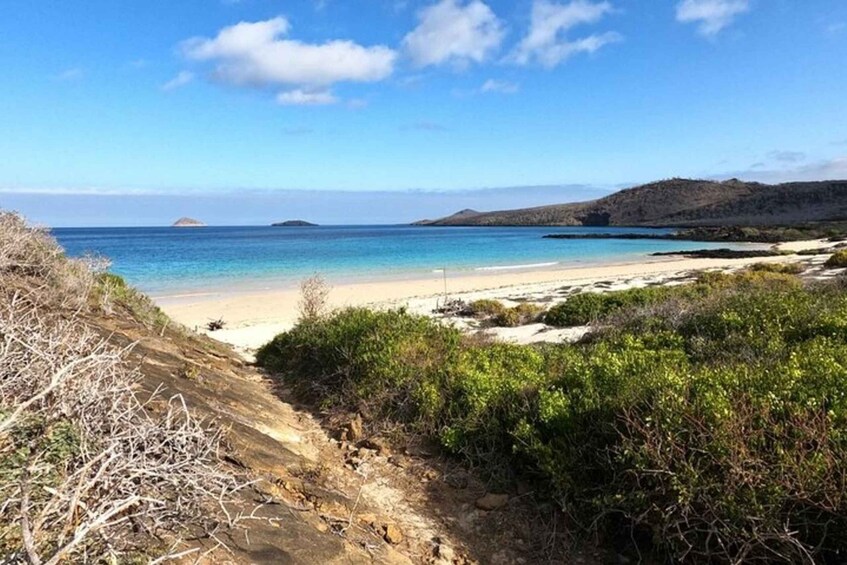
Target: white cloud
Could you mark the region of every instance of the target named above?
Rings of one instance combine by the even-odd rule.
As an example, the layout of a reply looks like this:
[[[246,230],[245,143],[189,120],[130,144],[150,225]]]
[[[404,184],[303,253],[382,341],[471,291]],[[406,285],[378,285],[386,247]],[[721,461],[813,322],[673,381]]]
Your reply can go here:
[[[177,76],[162,85],[161,89],[166,92],[172,91],[187,85],[194,80],[194,73],[187,71],[180,71]]]
[[[545,67],[552,68],[574,55],[580,53],[593,53],[605,46],[623,40],[622,36],[614,31],[600,34],[594,34],[575,40],[569,40],[566,36],[567,32],[579,25],[596,23],[614,10],[610,2],[592,2],[588,0],[574,0],[566,4],[559,4],[546,0],[535,0],[532,9],[530,31],[510,55],[509,60],[520,65],[528,64],[535,60]]]
[[[214,78],[230,84],[244,86],[293,85],[312,89],[328,87],[337,82],[377,82],[392,75],[396,58],[396,51],[384,46],[365,47],[351,41],[335,40],[320,44],[312,44],[284,38],[290,31],[289,21],[281,16],[265,21],[240,23],[224,28],[213,38],[193,38],[181,43],[182,53],[191,60],[215,63]]]
[[[699,33],[707,37],[712,37],[728,26],[732,24],[736,17],[750,9],[750,0],[684,0],[677,5],[676,12],[677,21],[683,23],[697,23]]]
[[[516,83],[489,79],[480,87],[480,92],[485,93],[495,93],[512,94],[518,92],[520,86]]]
[[[505,28],[502,22],[486,4],[479,0],[473,0],[466,3],[462,0],[442,0],[418,12],[419,25],[403,39],[403,46],[406,53],[417,67],[423,67],[433,65],[452,64],[462,66],[471,62],[480,63],[484,61],[499,48],[505,36]]]
[[[308,91],[299,89],[279,93],[276,98],[278,104],[284,105],[317,106],[336,104],[338,100],[329,90],[319,91]]]

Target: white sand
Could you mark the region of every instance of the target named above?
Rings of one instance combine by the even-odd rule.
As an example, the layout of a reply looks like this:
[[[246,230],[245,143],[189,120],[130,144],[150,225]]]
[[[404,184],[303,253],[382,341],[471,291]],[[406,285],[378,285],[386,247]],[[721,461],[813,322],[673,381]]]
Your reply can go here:
[[[640,263],[612,264],[564,269],[498,272],[447,277],[447,298],[470,301],[482,298],[495,298],[511,304],[521,301],[535,302],[548,306],[562,301],[577,288],[614,290],[654,284],[668,284],[695,271],[707,269],[735,269],[759,262],[788,262],[802,260],[797,256],[728,260],[673,257],[653,258]],[[209,320],[221,318],[226,321],[226,328],[212,334],[216,339],[228,343],[245,352],[253,350],[294,325],[298,316],[299,290],[287,289],[249,293],[199,293],[185,296],[157,298],[158,304],[176,321],[201,332]],[[332,287],[329,304],[334,308],[350,306],[392,307],[406,307],[412,312],[429,315],[445,298],[443,274],[434,273],[427,278],[339,285]],[[496,337],[521,343],[574,338],[574,331],[548,330],[534,326],[495,330]],[[784,243],[776,247],[789,251],[830,246],[823,240]]]

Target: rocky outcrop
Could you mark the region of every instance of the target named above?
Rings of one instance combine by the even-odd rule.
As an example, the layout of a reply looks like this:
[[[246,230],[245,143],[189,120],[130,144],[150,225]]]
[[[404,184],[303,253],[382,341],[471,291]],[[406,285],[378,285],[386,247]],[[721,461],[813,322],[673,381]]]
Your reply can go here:
[[[198,220],[192,218],[186,217],[182,217],[173,224],[172,223],[172,227],[205,227],[206,224]]]
[[[316,227],[319,225],[301,220],[289,220],[283,222],[273,223],[271,227]]]

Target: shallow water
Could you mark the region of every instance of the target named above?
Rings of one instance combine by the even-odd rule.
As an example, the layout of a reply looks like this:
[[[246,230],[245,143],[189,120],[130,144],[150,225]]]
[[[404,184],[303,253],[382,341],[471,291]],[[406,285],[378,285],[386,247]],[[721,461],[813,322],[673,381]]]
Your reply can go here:
[[[485,228],[390,226],[329,226],[322,227],[88,228],[65,228],[52,230],[55,236],[71,256],[93,253],[111,258],[113,271],[123,276],[132,284],[153,295],[230,290],[252,290],[290,287],[311,274],[319,273],[336,283],[394,278],[415,278],[445,269],[452,274],[563,268],[600,263],[637,261],[653,252],[728,247],[724,244],[655,240],[543,240],[542,235],[556,233],[666,233],[670,230],[619,228]]]

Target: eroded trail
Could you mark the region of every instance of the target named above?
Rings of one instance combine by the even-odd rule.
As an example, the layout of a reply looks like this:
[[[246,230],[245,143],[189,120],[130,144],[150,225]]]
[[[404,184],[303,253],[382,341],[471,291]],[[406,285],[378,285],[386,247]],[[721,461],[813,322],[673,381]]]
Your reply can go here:
[[[128,317],[117,314],[88,321],[117,343],[138,342],[132,354],[145,376],[144,386],[152,390],[164,386],[168,395],[182,394],[192,409],[214,419],[227,430],[228,461],[255,480],[243,493],[238,513],[248,517],[233,528],[223,529],[215,541],[198,541],[211,551],[204,560],[217,563],[530,563],[552,561],[551,553],[534,536],[547,528],[542,517],[520,495],[489,497],[485,486],[457,465],[420,450],[395,452],[378,438],[366,438],[354,423],[342,434],[304,408],[292,405],[287,391],[243,362],[231,349],[213,340],[174,330],[154,334]],[[578,557],[568,561],[587,561]]]

